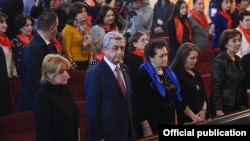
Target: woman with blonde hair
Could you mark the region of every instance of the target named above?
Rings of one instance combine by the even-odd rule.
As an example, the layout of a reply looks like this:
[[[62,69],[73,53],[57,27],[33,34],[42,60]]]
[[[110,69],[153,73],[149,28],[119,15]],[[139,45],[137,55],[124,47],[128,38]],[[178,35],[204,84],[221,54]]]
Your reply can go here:
[[[36,123],[36,137],[37,141],[53,140],[54,141],[80,141],[80,130],[79,125],[78,110],[74,101],[72,92],[70,88],[67,84],[69,77],[67,70],[69,70],[71,66],[69,61],[65,58],[57,54],[48,54],[44,59],[42,65],[42,76],[40,81],[42,84],[38,90],[35,97],[34,104],[34,112]]]

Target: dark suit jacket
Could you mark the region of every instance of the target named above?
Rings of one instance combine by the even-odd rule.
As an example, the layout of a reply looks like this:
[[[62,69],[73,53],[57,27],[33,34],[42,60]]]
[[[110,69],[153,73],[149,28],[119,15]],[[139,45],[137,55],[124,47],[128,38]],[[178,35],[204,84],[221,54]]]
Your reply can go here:
[[[41,70],[42,62],[45,56],[50,53],[57,53],[56,49],[50,50],[46,43],[38,33],[34,33],[36,34],[33,37],[33,38],[25,49],[23,55],[23,59],[22,57],[21,64],[20,75],[22,83],[18,96],[17,107],[17,112],[27,111],[28,110],[32,110],[33,108],[33,98],[37,91],[40,86],[40,82],[39,81],[41,77]]]
[[[127,95],[125,98],[116,78],[113,72],[108,65],[103,59],[99,64],[97,64],[95,68],[88,73],[85,80],[85,85],[84,89],[86,96],[86,112],[88,124],[88,141],[96,141],[104,138],[105,141],[125,141],[130,133],[132,125],[131,98],[131,84],[127,66],[123,64],[120,64],[121,69],[125,80],[126,86]]]

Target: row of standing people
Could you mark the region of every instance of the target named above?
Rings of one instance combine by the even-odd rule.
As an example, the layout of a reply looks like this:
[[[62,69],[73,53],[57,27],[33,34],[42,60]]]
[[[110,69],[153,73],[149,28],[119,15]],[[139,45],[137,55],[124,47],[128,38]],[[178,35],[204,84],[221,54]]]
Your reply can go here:
[[[77,4],[76,4],[70,8],[68,17],[69,19],[62,33],[63,39],[63,48],[67,57],[71,63],[75,63],[78,67],[78,69],[86,69],[89,60],[90,62],[96,53],[92,51],[99,47],[100,41],[106,32],[115,30],[118,31],[118,28],[115,23],[115,12],[113,8],[106,6],[102,6],[100,13],[97,17],[91,28],[90,25],[87,21],[88,6],[84,4],[84,8],[82,12],[81,6],[77,8]],[[166,28],[167,30],[166,24],[168,23],[168,28],[172,30],[169,31],[170,45],[170,53],[169,57],[170,63],[181,43],[188,41],[191,41],[197,45],[202,50],[207,49],[208,39],[208,23],[203,12],[204,6],[204,0],[199,0],[194,2],[195,7],[192,11],[189,18],[191,25],[191,27],[188,23],[187,16],[187,5],[185,1],[177,1],[174,7],[173,4],[169,2],[158,1],[156,4],[154,9],[158,9],[157,6],[166,6],[170,4],[168,9],[174,13],[169,12],[165,9],[164,15],[171,13],[170,15],[161,17],[155,18],[162,12],[158,11],[154,11],[154,18],[153,22],[152,33],[157,32],[153,37],[164,36],[169,34],[165,34]],[[12,47],[19,49],[15,49],[13,54],[15,63],[18,70],[20,66],[20,58],[22,54],[23,47]],[[149,20],[151,18],[146,15],[145,10],[142,12],[145,16],[142,16],[137,13],[137,17],[148,17]],[[65,22],[61,21],[63,16],[60,16],[59,26]],[[151,21],[146,22],[143,18],[139,22],[146,24]],[[167,20],[171,14],[173,18],[168,22],[167,22]],[[27,36],[28,40],[30,40],[31,36]],[[32,26],[34,23],[30,18]],[[78,34],[77,38],[72,38]],[[58,30],[62,31],[61,26]],[[33,15],[38,12],[33,12],[32,11]],[[77,14],[81,15],[77,18]],[[149,36],[150,32],[146,32]],[[90,38],[93,44],[90,43]],[[40,5],[39,9],[42,10]],[[142,24],[141,27],[145,27]],[[167,19],[162,19],[164,17]],[[11,69],[8,70],[11,72]],[[82,19],[79,17],[83,17]]]
[[[145,49],[144,54],[146,61],[143,61],[142,51],[136,50],[131,51],[132,54],[136,54],[144,63],[140,66],[141,70],[137,76],[133,78],[136,84],[131,84],[129,74],[129,68],[120,63],[123,58],[125,47],[125,40],[123,36],[116,32],[110,32],[104,36],[103,43],[104,59],[88,73],[85,81],[86,105],[89,132],[88,137],[89,140],[102,139],[113,139],[126,140],[129,134],[132,130],[133,124],[132,114],[135,113],[135,120],[139,125],[137,131],[137,136],[148,136],[158,132],[158,124],[181,124],[187,122],[198,122],[204,120],[206,115],[207,105],[206,99],[201,77],[198,72],[193,69],[199,54],[199,50],[194,44],[188,43],[184,43],[177,52],[176,56],[171,65],[173,72],[167,65],[168,56],[167,45],[164,41],[156,41],[148,44]],[[238,51],[241,42],[241,33],[233,31],[226,31],[222,35],[220,40],[221,44],[221,49],[226,51],[217,56],[231,55]],[[57,85],[57,76],[64,76],[62,80],[65,82],[69,78],[65,70],[69,69],[68,64],[67,67],[56,68],[56,72],[41,73],[47,79],[52,79],[51,83]],[[225,114],[239,110],[239,105],[249,106],[245,103],[241,102],[242,98],[246,100],[243,87],[242,88],[242,95],[237,93],[239,102],[231,103],[229,110],[224,108],[222,109]],[[121,74],[123,83],[125,83],[125,96],[115,77],[119,75],[114,71],[117,64],[121,68],[119,73]],[[130,44],[136,46],[136,43],[146,45],[148,40],[146,34],[138,33],[137,40]],[[195,106],[193,101],[195,98],[189,99],[191,97],[186,92],[191,87],[193,88],[191,93],[196,93],[195,97],[199,104]],[[43,121],[41,117],[41,109],[35,112],[38,123]],[[238,77],[237,82],[242,81],[242,87],[244,84],[242,80],[244,77],[244,72],[236,72],[237,76],[242,75],[242,77]],[[43,135],[43,128],[38,125],[38,137]],[[133,89],[134,101],[130,100]],[[77,122],[73,128],[78,131]],[[108,122],[111,117],[113,118],[112,123]],[[36,98],[41,95],[39,90]],[[239,59],[235,55],[237,64]],[[195,84],[189,82],[195,80]],[[188,84],[192,86],[184,88]],[[122,130],[114,130],[119,127]],[[116,136],[113,135],[114,131],[116,131]],[[231,95],[231,92],[224,95]],[[116,107],[123,107],[122,110]],[[236,67],[236,71],[241,68]],[[216,102],[212,97],[212,102]],[[101,121],[108,124],[104,125]],[[134,105],[134,111],[131,110]],[[231,43],[236,41],[236,44]],[[76,133],[73,137],[76,138]],[[184,71],[185,76],[182,75]],[[103,130],[96,130],[101,128]],[[119,95],[113,95],[121,93]]]
[[[22,81],[22,84],[18,96],[16,111],[20,112],[32,109],[32,105],[33,97],[39,85],[39,79],[41,75],[41,62],[45,55],[49,53],[57,53],[62,54],[64,49],[67,57],[72,64],[76,64],[79,69],[86,69],[89,61],[93,59],[92,43],[90,39],[90,26],[87,22],[87,6],[81,2],[76,2],[70,7],[69,14],[69,18],[68,22],[63,30],[63,42],[62,46],[56,38],[58,32],[59,18],[55,13],[48,11],[41,13],[38,18],[37,25],[37,30],[32,35],[32,27],[34,23],[33,19],[30,16],[23,14],[18,15],[15,20],[15,25],[16,36],[11,42],[5,34],[7,27],[7,15],[1,12],[1,46],[4,51],[8,75],[9,78],[15,77],[19,75]],[[117,30],[117,27],[114,23],[114,15],[115,11],[110,6],[104,6],[101,11],[96,24],[92,29],[93,31],[93,43],[97,42],[95,38],[97,36],[99,41],[106,32]],[[15,67],[17,67],[17,73],[15,68]],[[12,55],[14,59],[13,62]],[[7,93],[3,95],[8,95]]]
[[[164,59],[166,59],[167,55],[166,54],[166,45],[163,45],[162,51],[158,51],[154,50],[153,51],[153,52],[155,51],[155,54],[153,53],[153,55],[148,57],[149,64],[147,63],[144,64],[142,68],[146,68],[152,71],[152,67],[151,65],[151,69],[146,67],[149,65],[150,66],[150,62],[152,61],[153,63],[151,63],[152,65],[155,61],[157,63],[157,59],[160,59],[157,57],[160,57],[162,55],[163,58],[162,62],[164,64],[160,64],[160,67],[165,67],[166,63],[166,62]],[[112,60],[112,55],[114,55],[113,57],[117,57],[119,58],[118,60],[122,57],[120,56],[116,56],[116,54],[111,54],[117,51],[119,52],[120,51],[125,49],[121,47],[123,46],[117,46],[120,48],[116,48],[110,47],[112,48],[107,48],[107,50],[103,49],[105,50],[104,53],[106,52],[108,56],[107,58],[111,59]],[[165,88],[171,90],[177,89],[178,91],[178,88],[173,88],[178,86],[172,84],[171,83],[170,85],[168,81],[170,80],[170,84],[171,82],[172,79],[172,83],[176,83],[174,79],[169,76],[171,78],[163,78],[165,77],[163,74],[163,73],[165,69],[162,69],[162,73],[163,77],[162,79],[164,80],[163,83],[168,83],[163,85],[169,85]],[[56,28],[56,24],[54,23],[50,26],[52,27],[54,27],[49,30],[50,32],[48,33],[52,36],[54,36],[54,33],[56,33],[54,28]],[[40,30],[41,32],[38,31],[39,35],[41,34],[43,38],[44,36],[45,40],[48,36],[47,36],[43,34],[44,32]],[[161,86],[162,85],[155,84],[158,85],[154,87],[159,91],[162,89]],[[163,104],[159,106],[173,106],[171,105],[166,105],[166,103],[161,103]],[[159,56],[157,56],[159,52],[165,52],[165,54],[162,54]],[[52,52],[56,52],[55,49],[47,49],[50,50]],[[54,17],[52,16],[55,20],[55,21],[58,20],[55,15]],[[144,121],[142,125],[148,125]],[[177,97],[178,100],[181,101],[180,97]],[[157,82],[158,81],[153,80],[156,84]],[[38,29],[42,28],[39,26],[38,26]],[[30,72],[31,74],[37,72]],[[27,49],[31,51],[33,49]],[[38,54],[34,54],[32,55],[36,55]],[[155,65],[157,66],[157,64],[154,64]],[[166,70],[165,74],[167,72]],[[160,94],[162,93],[160,92],[159,92]],[[28,60],[27,58],[26,61]],[[206,110],[205,107],[204,109]],[[39,60],[41,60],[40,58]],[[35,61],[34,59],[33,61]],[[40,79],[39,77],[38,79]],[[202,111],[204,111],[203,109]],[[196,88],[197,90],[197,87]]]
[[[159,124],[178,125],[200,122],[203,121],[209,117],[208,112],[211,112],[212,117],[224,115],[249,108],[248,100],[247,87],[245,76],[249,75],[246,71],[246,63],[242,64],[241,60],[236,54],[239,50],[241,43],[242,37],[240,32],[236,30],[226,30],[221,35],[219,44],[222,51],[214,60],[211,67],[212,81],[212,88],[211,97],[207,98],[205,92],[201,75],[195,68],[195,64],[197,63],[200,51],[198,47],[192,43],[186,42],[180,46],[173,61],[168,68],[168,44],[164,41],[155,41],[148,43],[146,34],[141,32],[135,33],[132,37],[132,41],[129,46],[130,53],[123,59],[125,43],[124,38],[117,33],[108,33],[104,38],[104,59],[91,70],[86,75],[84,90],[86,94],[86,109],[89,129],[88,140],[114,139],[125,140],[132,131],[131,124],[134,123],[136,133],[137,137],[148,136],[158,133],[158,128]],[[116,66],[120,66],[123,76],[123,80],[126,90],[126,95],[124,96],[123,92],[115,78],[116,74],[115,70]],[[116,130],[114,135],[114,129],[118,126],[123,130]],[[132,82],[130,82],[127,73],[130,73]],[[128,65],[128,70],[120,61]],[[107,38],[110,38],[110,43],[107,45]],[[113,122],[108,121],[112,116]],[[131,115],[134,115],[134,119],[131,119]],[[117,107],[122,107],[118,111]],[[123,125],[120,120],[124,120]],[[131,101],[131,94],[133,99]],[[124,118],[125,112],[127,114]],[[102,125],[107,122],[108,124]],[[117,34],[116,36],[111,34]]]

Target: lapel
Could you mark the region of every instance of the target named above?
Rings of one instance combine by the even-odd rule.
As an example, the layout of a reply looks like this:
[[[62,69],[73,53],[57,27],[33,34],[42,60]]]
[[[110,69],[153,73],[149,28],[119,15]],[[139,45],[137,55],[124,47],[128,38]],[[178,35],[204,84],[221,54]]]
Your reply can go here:
[[[108,72],[106,73],[109,79],[106,80],[111,82],[108,82],[114,84],[115,87],[119,93],[119,97],[123,98],[124,100],[125,98],[123,94],[122,89],[121,89],[119,84],[118,83],[117,79],[113,71],[109,66],[104,60],[104,58],[101,62],[103,65],[103,69],[104,69]],[[121,69],[124,79],[126,87],[126,91],[127,90],[128,86],[126,80],[127,82],[127,75],[126,70],[125,72],[121,66]],[[117,93],[113,93],[116,94],[117,96]],[[127,92],[128,95],[128,91],[125,92]]]

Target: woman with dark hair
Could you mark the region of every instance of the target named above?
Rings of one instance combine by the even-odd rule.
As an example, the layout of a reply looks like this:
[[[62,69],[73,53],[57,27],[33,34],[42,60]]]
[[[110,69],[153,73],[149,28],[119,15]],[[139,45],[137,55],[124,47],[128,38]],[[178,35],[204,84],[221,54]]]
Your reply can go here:
[[[2,65],[6,65],[7,69],[8,76],[9,78],[16,77],[17,75],[16,67],[15,66],[12,55],[12,44],[10,40],[6,35],[6,31],[8,27],[7,21],[8,17],[6,14],[0,12],[0,48],[1,46],[4,52],[6,62],[7,63]]]
[[[143,63],[145,59],[144,58],[144,49],[147,44],[148,44],[149,40],[147,34],[143,32],[138,31],[133,34],[131,38],[131,41],[128,47],[128,53],[123,60],[123,63],[127,65],[129,68],[131,76],[132,81],[132,85],[133,87],[136,79],[134,78],[138,77],[139,71],[140,71],[139,66]]]
[[[215,30],[214,28],[215,33],[213,37],[212,45],[212,49],[218,48],[218,44],[219,40],[220,37],[222,32],[226,29],[230,29],[232,28],[232,24],[233,22],[230,15],[230,12],[232,5],[233,0],[217,0],[217,12],[213,18],[214,26]]]
[[[208,20],[204,12],[203,13],[205,6],[204,0],[193,0],[194,9],[191,12],[188,17],[191,26],[192,32],[192,43],[193,43],[202,51],[208,49],[209,39],[209,29],[210,29],[209,25]]]
[[[93,23],[90,32],[91,39],[93,46],[93,48],[100,48],[99,46],[103,45],[102,44],[102,40],[105,34],[111,31],[118,31],[118,27],[116,26],[115,19],[115,12],[113,8],[109,6],[105,5],[106,6],[102,6],[99,12],[97,17]]]
[[[76,2],[72,4],[70,8],[68,17],[68,21],[66,25],[63,30],[63,45],[66,56],[69,60],[76,68],[77,69],[81,70],[87,68],[89,61],[93,60],[93,55],[92,46],[90,38],[90,25],[87,21],[87,13],[88,7],[85,3],[81,2]]]
[[[242,35],[238,30],[234,29],[226,29],[221,35],[219,41],[219,48],[221,49],[221,53],[216,56],[213,61],[211,67],[211,94],[210,98],[211,106],[211,116],[221,116],[244,109],[249,106],[248,100],[246,92],[245,83],[246,76],[243,69],[243,65],[240,57],[236,55],[240,48],[242,41]]]
[[[179,81],[180,87],[180,93],[182,97],[183,100],[180,106],[177,111],[178,124],[180,125],[188,123],[192,123],[199,122],[205,120],[207,111],[207,105],[205,89],[204,87],[202,78],[199,72],[196,70],[194,68],[198,60],[198,59],[200,52],[199,48],[194,44],[189,42],[185,42],[180,46],[172,63],[171,62],[171,67],[175,73]]]
[[[28,15],[21,13],[23,14],[19,14],[15,19],[15,27],[14,29],[16,37],[12,39],[12,53],[14,61],[18,73],[20,76],[20,71],[21,63],[20,63],[23,53],[24,50],[32,38],[33,37],[32,32],[33,27],[34,23],[34,21],[32,17]]]
[[[108,6],[111,2],[113,0],[93,0],[94,6],[90,6],[89,8],[88,15],[91,16],[91,23],[93,23],[98,15],[99,12],[102,6]]]
[[[188,11],[188,6],[186,2],[182,0],[178,0],[175,4],[174,10],[171,18],[168,23],[169,35],[170,50],[169,51],[169,59],[170,63],[171,63],[180,45],[185,42],[191,42],[192,40],[192,32],[191,27],[189,21],[187,17]]]
[[[135,119],[137,127],[137,133],[138,137],[144,136],[144,137],[152,135],[158,133],[160,124],[175,125],[177,124],[176,109],[178,105],[182,100],[180,93],[180,88],[178,80],[176,76],[172,70],[168,66],[168,53],[167,48],[168,44],[162,40],[156,40],[151,42],[145,47],[144,51],[144,55],[146,60],[140,67],[140,71],[137,82],[133,89],[134,103],[135,115]]]
[[[164,37],[168,36],[168,30],[167,23],[169,19],[173,12],[174,8],[174,3],[173,3],[169,0],[158,0],[155,5],[153,10],[154,10],[153,20],[152,24],[151,33],[151,38]]]

